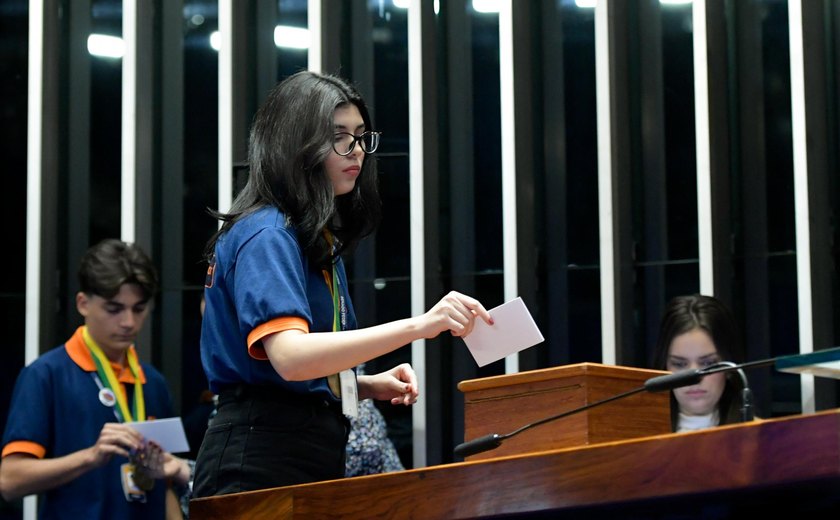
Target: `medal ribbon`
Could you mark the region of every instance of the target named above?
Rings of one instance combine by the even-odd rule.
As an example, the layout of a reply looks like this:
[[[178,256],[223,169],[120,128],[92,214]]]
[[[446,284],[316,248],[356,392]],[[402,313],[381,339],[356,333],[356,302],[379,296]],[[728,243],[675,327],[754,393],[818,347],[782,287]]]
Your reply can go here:
[[[134,391],[133,408],[134,414],[129,410],[125,393],[114,372],[110,362],[101,349],[89,333],[86,325],[83,329],[83,339],[91,354],[97,369],[97,373],[103,384],[113,392],[116,398],[118,406],[113,409],[122,422],[131,422],[135,417],[137,421],[145,421],[146,417],[142,383],[140,379],[139,363],[135,352],[130,349],[126,352],[128,366],[134,378]]]

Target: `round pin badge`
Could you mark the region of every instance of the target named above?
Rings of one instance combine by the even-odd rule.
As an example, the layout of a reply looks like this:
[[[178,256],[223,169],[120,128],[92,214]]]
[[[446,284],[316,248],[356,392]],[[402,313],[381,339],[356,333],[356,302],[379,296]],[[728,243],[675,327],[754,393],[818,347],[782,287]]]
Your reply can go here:
[[[115,395],[112,390],[106,388],[102,388],[99,392],[98,396],[101,403],[106,406],[112,407],[116,404],[116,399]]]

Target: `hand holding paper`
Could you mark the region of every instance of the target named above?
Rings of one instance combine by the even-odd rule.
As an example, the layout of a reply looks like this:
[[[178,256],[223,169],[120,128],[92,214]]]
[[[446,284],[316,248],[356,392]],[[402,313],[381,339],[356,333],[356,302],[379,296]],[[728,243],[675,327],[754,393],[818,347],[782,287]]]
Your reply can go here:
[[[479,366],[483,366],[542,342],[544,338],[521,298],[518,297],[489,311],[494,320],[494,325],[489,325],[481,320],[476,320],[472,332],[464,338],[465,343]]]
[[[125,424],[140,433],[147,440],[153,441],[157,444],[165,451],[171,453],[181,453],[189,451],[189,447],[182,421],[180,417],[169,418],[137,422],[130,422]]]

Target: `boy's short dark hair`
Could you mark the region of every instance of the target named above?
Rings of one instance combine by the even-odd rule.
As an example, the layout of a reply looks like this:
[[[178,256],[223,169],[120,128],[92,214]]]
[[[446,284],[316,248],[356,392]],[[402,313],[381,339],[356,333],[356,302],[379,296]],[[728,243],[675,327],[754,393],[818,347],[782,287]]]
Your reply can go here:
[[[138,285],[141,289],[146,300],[151,300],[156,294],[158,290],[158,276],[157,271],[152,261],[138,245],[121,241],[117,239],[105,239],[88,249],[81,260],[78,276],[81,291],[85,293],[99,296],[108,299],[112,298],[119,292],[122,285],[129,283]]]

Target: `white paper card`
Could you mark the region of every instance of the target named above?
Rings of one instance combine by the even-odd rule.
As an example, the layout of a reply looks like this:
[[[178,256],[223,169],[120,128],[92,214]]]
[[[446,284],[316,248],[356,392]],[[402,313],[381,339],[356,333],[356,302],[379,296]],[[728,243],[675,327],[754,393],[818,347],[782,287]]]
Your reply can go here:
[[[130,422],[125,424],[142,434],[146,440],[151,440],[158,444],[165,451],[171,453],[183,453],[189,451],[189,447],[182,421],[180,417],[175,417],[137,422]]]
[[[494,320],[494,325],[489,325],[480,318],[476,319],[474,327],[470,334],[464,338],[465,343],[479,366],[484,366],[544,341],[544,338],[520,296],[510,301],[488,311]]]

